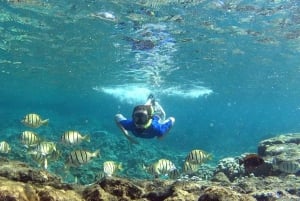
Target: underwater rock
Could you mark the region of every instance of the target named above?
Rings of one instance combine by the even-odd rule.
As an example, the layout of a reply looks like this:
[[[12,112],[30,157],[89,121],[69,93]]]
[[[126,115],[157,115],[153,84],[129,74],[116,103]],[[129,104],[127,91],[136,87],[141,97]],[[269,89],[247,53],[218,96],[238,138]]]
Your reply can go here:
[[[118,200],[118,197],[116,197],[107,193],[98,185],[91,185],[93,186],[89,186],[83,191],[82,195],[85,200],[101,201],[108,200],[115,201],[113,200]]]
[[[72,190],[68,190],[53,188],[55,187],[45,185],[22,182],[10,180],[6,178],[2,177],[0,177],[0,200],[19,201],[40,201],[44,200],[63,201],[83,201],[80,194]]]
[[[289,200],[299,200],[300,190],[300,179],[295,176],[288,176],[279,178],[274,176],[264,177],[256,177],[242,177],[234,181],[231,185],[239,187],[239,192],[245,193],[250,195],[255,198],[259,201],[270,200],[280,200],[284,201]]]
[[[49,174],[47,171],[36,169],[34,169],[26,164],[18,161],[10,161],[4,158],[0,158],[0,176],[5,177],[11,180],[23,182],[27,183],[29,182],[33,183],[40,184],[55,186],[61,186],[61,181],[60,177],[53,175]],[[64,188],[70,188],[69,185],[65,185]]]
[[[109,179],[105,179],[101,180],[98,184],[107,192],[115,196],[120,197],[128,197],[128,200],[136,199],[140,197],[142,197],[141,196],[143,192],[141,188],[136,185],[135,185],[127,180],[123,179],[118,179],[113,178]]]
[[[289,134],[284,134],[271,138],[264,140],[259,143],[258,150],[258,154],[261,156],[266,156],[272,154],[272,155],[276,155],[280,154],[283,150],[284,148],[281,146],[286,145],[299,145],[300,143],[300,133],[287,133]],[[271,149],[275,147],[278,146],[278,148],[274,150],[275,149]]]
[[[217,172],[211,180],[217,182],[230,183],[230,180],[228,178],[225,174],[226,173],[221,172]]]
[[[269,139],[264,140],[260,142],[258,148],[258,152],[269,164],[273,168],[269,171],[269,175],[292,174],[300,174],[300,145],[299,147],[300,139],[300,133],[289,133],[284,135],[280,135]]]
[[[233,191],[228,188],[226,188],[218,186],[212,186],[205,189],[203,195],[200,196],[198,200],[199,201],[229,201],[227,200],[234,201],[255,201],[257,200],[248,195],[243,195],[234,191]]]
[[[215,175],[219,172],[223,172],[227,177],[230,181],[232,181],[237,177],[243,176],[245,172],[244,168],[239,163],[239,159],[237,158],[230,157],[222,159],[221,159],[218,164],[215,170],[214,176]]]
[[[10,161],[4,158],[0,158],[0,200],[32,201],[45,200],[70,201],[68,200],[80,201],[82,200],[81,195],[74,191],[72,186],[69,184],[62,183],[61,179],[57,176],[53,175],[46,171],[33,168],[24,163],[17,161]]]

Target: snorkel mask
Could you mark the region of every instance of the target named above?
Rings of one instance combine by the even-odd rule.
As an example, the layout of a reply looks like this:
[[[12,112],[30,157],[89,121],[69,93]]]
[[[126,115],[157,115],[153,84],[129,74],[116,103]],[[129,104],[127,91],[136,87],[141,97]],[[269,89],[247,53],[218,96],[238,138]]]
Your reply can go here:
[[[145,129],[149,127],[150,126],[152,122],[152,118],[153,110],[152,106],[148,105],[139,105],[135,107],[132,114],[132,118],[136,127],[141,129]]]

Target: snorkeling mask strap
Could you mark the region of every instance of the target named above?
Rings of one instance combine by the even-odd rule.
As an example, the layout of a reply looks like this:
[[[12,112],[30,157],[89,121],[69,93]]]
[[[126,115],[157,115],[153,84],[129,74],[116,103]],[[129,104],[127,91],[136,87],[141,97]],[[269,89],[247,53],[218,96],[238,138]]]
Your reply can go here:
[[[153,118],[149,119],[147,124],[142,127],[145,129],[147,129],[149,126],[150,128],[150,126],[152,122],[152,119]]]

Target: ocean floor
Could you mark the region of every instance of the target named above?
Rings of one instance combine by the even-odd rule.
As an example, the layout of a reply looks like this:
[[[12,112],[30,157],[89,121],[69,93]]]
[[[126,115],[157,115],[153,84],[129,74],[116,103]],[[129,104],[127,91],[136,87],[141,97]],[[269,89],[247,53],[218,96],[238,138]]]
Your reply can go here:
[[[59,201],[68,200],[156,200],[186,200],[213,201],[256,200],[260,201],[287,200],[300,200],[300,190],[299,167],[300,153],[299,149],[300,133],[289,133],[261,141],[258,146],[258,153],[247,153],[240,157],[236,158],[225,158],[220,160],[213,173],[212,177],[208,179],[204,179],[199,177],[190,175],[180,176],[176,179],[131,179],[119,177],[103,177],[88,185],[64,183],[61,178],[41,168],[34,168],[20,161],[12,160],[2,157],[0,163],[0,200],[18,200],[22,201],[49,200],[55,200]]]

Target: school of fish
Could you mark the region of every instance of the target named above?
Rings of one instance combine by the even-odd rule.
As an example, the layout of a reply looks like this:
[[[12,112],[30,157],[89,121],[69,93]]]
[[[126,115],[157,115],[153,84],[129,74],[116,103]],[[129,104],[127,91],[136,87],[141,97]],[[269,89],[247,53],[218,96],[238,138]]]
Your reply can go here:
[[[70,152],[63,158],[65,169],[72,167],[79,167],[84,165],[96,158],[100,157],[100,150],[87,150],[78,148],[76,145],[80,145],[84,141],[88,143],[90,142],[90,134],[83,134],[76,130],[68,130],[63,132],[60,138],[60,142],[49,141],[39,136],[39,134],[34,131],[29,130],[25,130],[19,135],[20,142],[26,149],[27,155],[41,167],[48,169],[49,161],[57,161],[62,158],[61,150],[56,146],[59,144],[71,148]],[[173,162],[167,159],[163,158],[157,160],[147,166],[143,165],[142,170],[156,178],[163,176],[166,176],[170,179],[178,179],[185,175],[191,175],[197,173],[197,172],[202,164],[212,159],[212,154],[206,152],[200,149],[194,149],[187,154],[181,168],[177,168]],[[118,172],[123,170],[122,163],[113,160],[103,161],[103,170],[97,174],[96,179],[100,179],[106,177],[110,177],[116,175]],[[40,115],[33,113],[25,115],[21,122],[24,126],[34,129],[48,125],[50,119],[42,119]],[[274,168],[286,173],[294,174],[300,171],[300,165],[294,161],[286,162],[279,162],[274,160],[273,163]],[[5,141],[0,141],[0,154],[7,154],[12,151],[10,145]]]

